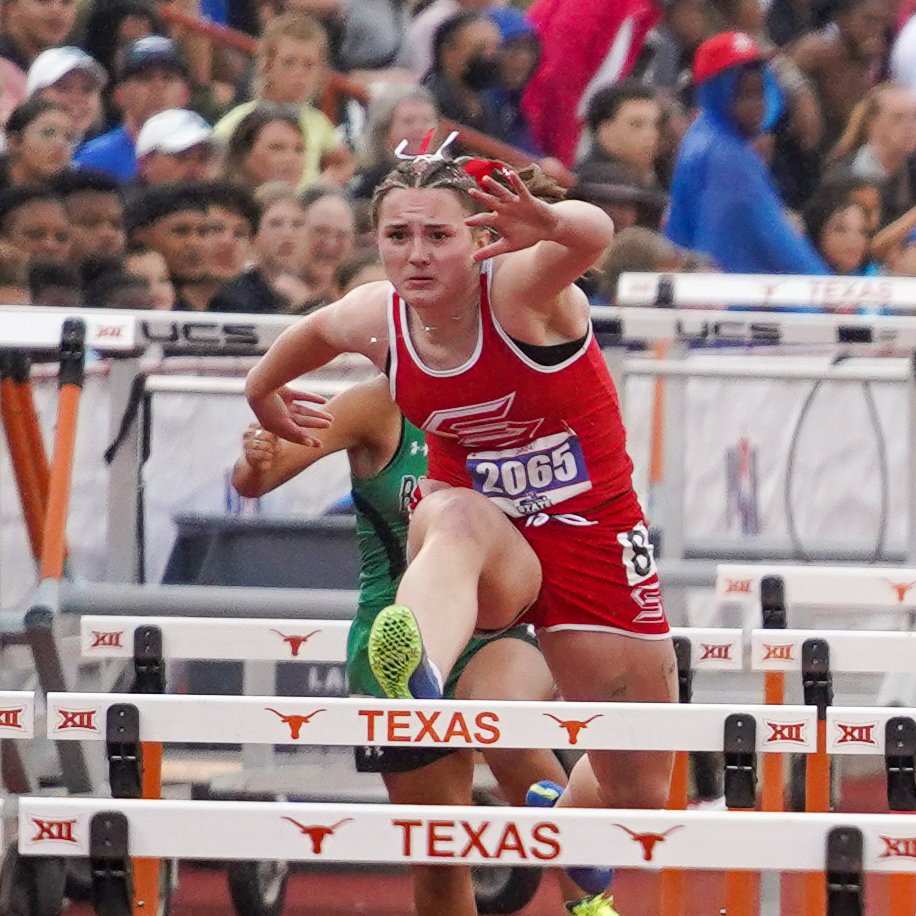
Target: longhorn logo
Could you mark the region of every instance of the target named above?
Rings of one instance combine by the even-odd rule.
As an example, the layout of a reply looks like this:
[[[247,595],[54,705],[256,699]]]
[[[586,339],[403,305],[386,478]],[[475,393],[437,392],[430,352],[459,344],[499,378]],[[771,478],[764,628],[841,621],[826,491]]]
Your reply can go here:
[[[288,644],[290,648],[292,657],[298,657],[301,647],[310,639],[322,630],[316,630],[306,635],[287,635],[275,629],[271,629],[270,632],[274,633],[281,637],[282,641]]]
[[[627,833],[633,839],[641,845],[643,852],[643,860],[648,862],[653,860],[654,851],[656,846],[660,843],[665,841],[673,832],[684,827],[684,825],[676,825],[670,828],[661,834],[647,833],[643,833],[637,834],[627,827],[621,824],[613,824]]]
[[[567,732],[570,745],[577,745],[579,733],[584,729],[592,722],[597,719],[603,717],[603,714],[597,714],[584,721],[578,720],[570,720],[564,721],[549,713],[544,713],[545,716],[552,719],[556,722]]]
[[[333,835],[337,829],[346,823],[353,820],[353,818],[346,818],[330,826],[318,825],[304,825],[290,817],[284,815],[283,819],[295,825],[303,835],[307,836],[311,842],[313,854],[320,855],[323,850],[323,844],[326,838]]]
[[[898,603],[902,604],[905,600],[910,590],[916,585],[916,581],[912,581],[908,583],[900,583],[885,579],[894,591],[896,595]]]
[[[292,740],[299,740],[302,726],[308,724],[313,717],[322,712],[327,711],[326,709],[318,709],[306,716],[289,714],[291,715],[286,715],[272,708],[267,708],[265,710],[273,713],[280,718],[283,723],[289,726]]]

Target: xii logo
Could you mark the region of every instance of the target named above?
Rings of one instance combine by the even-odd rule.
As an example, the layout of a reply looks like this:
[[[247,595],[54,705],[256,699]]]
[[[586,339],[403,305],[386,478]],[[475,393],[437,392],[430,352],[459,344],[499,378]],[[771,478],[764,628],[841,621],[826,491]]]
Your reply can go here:
[[[732,645],[730,643],[722,644],[705,644],[701,644],[702,652],[699,662],[710,661],[730,661]]]
[[[878,743],[875,734],[876,723],[853,724],[834,722],[840,733],[835,742],[836,745],[856,744],[877,747]]]
[[[0,728],[5,728],[15,730],[22,730],[24,727],[22,720],[22,715],[24,711],[24,707],[20,706],[18,707],[4,708],[0,709]]]
[[[785,723],[775,722],[765,719],[764,723],[771,732],[766,738],[764,743],[769,744],[777,742],[785,742],[805,745],[805,722]]]
[[[905,838],[889,837],[881,835],[880,838],[884,844],[884,849],[879,858],[916,858],[916,838],[909,837]]]
[[[71,729],[81,730],[98,731],[98,727],[96,721],[97,710],[72,710],[58,709],[57,712],[60,719],[57,726],[57,731],[61,731]]]
[[[37,831],[30,842],[51,841],[56,841],[76,843],[78,841],[74,835],[74,828],[77,819],[57,820],[45,820],[32,817],[32,821]]]
[[[108,632],[92,631],[92,642],[90,648],[94,649],[99,648],[124,648],[121,641],[125,631],[121,630]]]
[[[793,643],[785,644],[763,644],[764,654],[762,660],[764,662],[772,660],[779,661],[794,661],[794,657],[793,652],[795,647]]]

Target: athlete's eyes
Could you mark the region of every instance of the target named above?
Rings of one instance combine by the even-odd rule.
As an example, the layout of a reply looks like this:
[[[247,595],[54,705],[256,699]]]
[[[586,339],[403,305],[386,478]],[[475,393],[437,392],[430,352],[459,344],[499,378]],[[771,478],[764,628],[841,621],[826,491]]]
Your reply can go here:
[[[451,234],[445,231],[441,230],[436,230],[432,232],[432,236],[435,241],[442,241],[446,240],[451,237]]]
[[[386,232],[386,238],[396,241],[404,241],[407,237],[406,231],[402,229],[391,229]]]

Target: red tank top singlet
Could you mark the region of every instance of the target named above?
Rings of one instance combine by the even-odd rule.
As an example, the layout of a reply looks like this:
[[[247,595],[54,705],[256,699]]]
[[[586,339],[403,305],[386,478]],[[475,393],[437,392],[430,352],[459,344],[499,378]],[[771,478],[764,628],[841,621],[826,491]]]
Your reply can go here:
[[[632,490],[632,463],[626,451],[625,433],[615,388],[590,327],[581,348],[558,365],[542,366],[530,359],[500,326],[489,300],[490,269],[481,271],[480,311],[477,345],[466,363],[451,370],[434,370],[424,365],[411,340],[406,305],[394,290],[389,298],[390,382],[392,395],[409,421],[426,432],[429,449],[429,478],[454,486],[471,487],[494,501],[509,516],[519,518],[540,514],[577,513],[597,508]]]

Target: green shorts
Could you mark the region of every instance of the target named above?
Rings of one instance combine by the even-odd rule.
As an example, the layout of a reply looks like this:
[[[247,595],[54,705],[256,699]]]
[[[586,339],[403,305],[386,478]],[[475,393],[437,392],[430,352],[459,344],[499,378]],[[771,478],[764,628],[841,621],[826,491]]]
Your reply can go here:
[[[423,747],[355,747],[357,769],[361,772],[406,772],[419,769],[458,750]],[[373,617],[360,615],[353,620],[349,633],[347,649],[347,671],[350,695],[369,696],[382,699],[384,694],[370,667],[367,648]],[[526,625],[517,625],[491,636],[471,639],[457,660],[445,684],[444,697],[454,699],[458,682],[467,665],[478,651],[488,644],[504,638],[520,639],[538,649],[538,643],[531,628]]]

